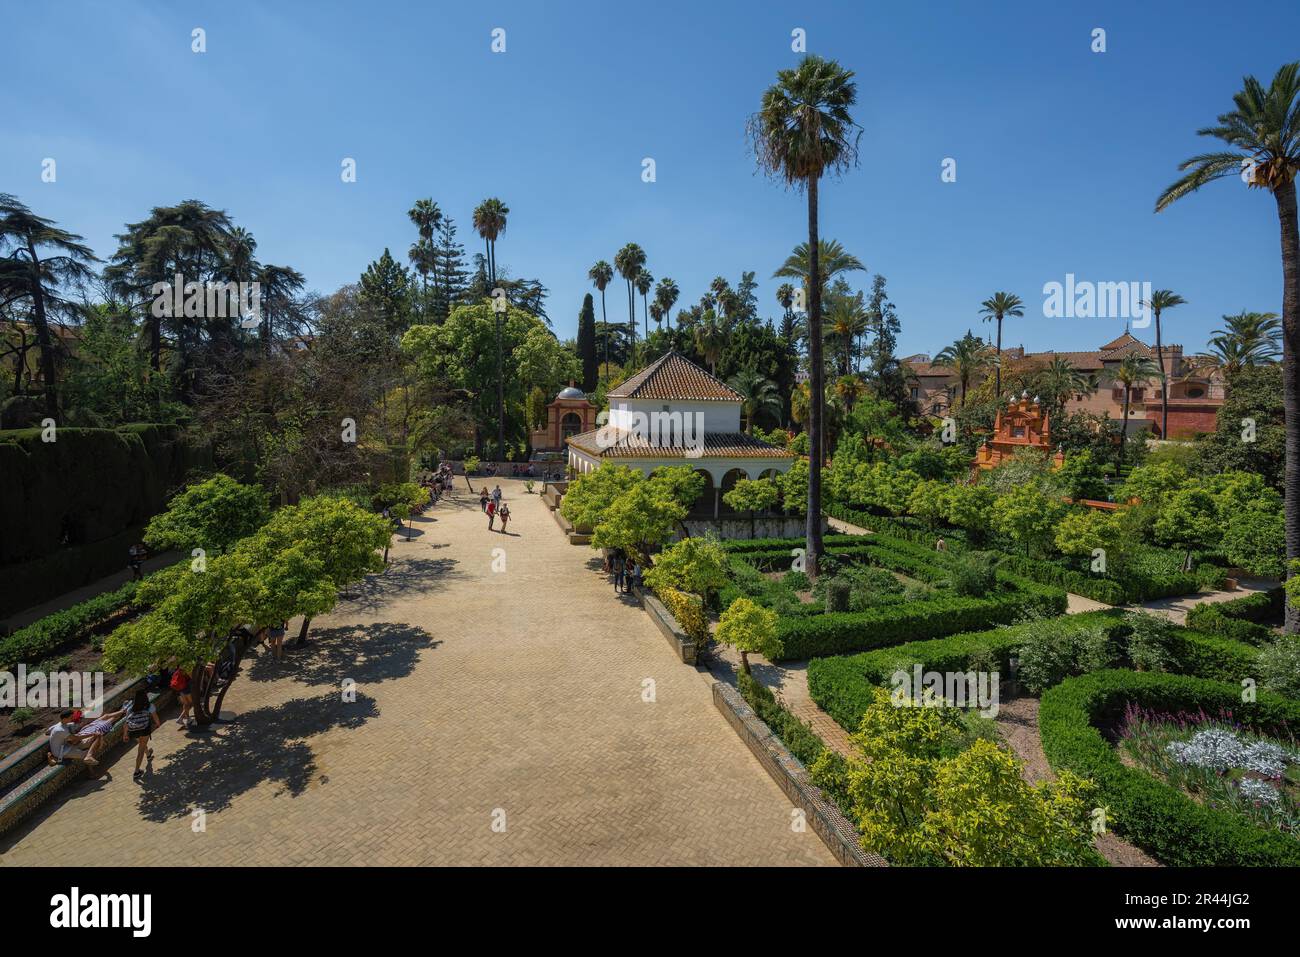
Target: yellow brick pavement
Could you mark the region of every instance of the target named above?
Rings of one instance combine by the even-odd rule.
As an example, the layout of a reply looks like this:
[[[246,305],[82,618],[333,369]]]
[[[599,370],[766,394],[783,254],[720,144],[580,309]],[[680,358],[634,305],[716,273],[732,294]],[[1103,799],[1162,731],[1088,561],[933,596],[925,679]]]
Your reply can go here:
[[[185,733],[168,724],[156,735],[154,768],[142,786],[131,782],[131,760],[117,758],[107,778],[77,784],[0,842],[2,865],[213,864],[624,864],[834,864],[813,831],[791,831],[791,805],[712,705],[707,680],[677,660],[641,609],[618,597],[591,564],[592,551],[567,544],[537,495],[525,495],[521,482],[501,482],[514,514],[509,536],[489,533],[477,503],[464,489],[416,522],[414,540],[395,544],[389,571],[370,580],[313,629],[313,643],[278,664],[262,653],[250,661],[225,702],[231,721],[210,732]],[[344,680],[356,681],[355,701],[344,701]],[[654,703],[643,700],[646,679],[654,681]],[[197,809],[204,810],[204,830],[193,830]]]

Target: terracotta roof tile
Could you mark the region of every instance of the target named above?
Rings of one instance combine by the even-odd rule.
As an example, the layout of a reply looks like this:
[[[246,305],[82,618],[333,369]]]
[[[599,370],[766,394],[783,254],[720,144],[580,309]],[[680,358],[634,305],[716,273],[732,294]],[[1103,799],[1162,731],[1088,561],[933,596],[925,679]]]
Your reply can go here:
[[[608,397],[664,400],[721,401],[740,402],[743,397],[719,379],[675,352],[670,352],[607,393]]]

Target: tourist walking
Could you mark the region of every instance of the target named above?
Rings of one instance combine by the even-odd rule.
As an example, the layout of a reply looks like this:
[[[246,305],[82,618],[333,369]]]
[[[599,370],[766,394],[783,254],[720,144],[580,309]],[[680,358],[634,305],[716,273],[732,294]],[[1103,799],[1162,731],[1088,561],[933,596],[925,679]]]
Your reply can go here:
[[[189,726],[190,716],[193,705],[193,700],[191,692],[191,678],[188,672],[178,665],[172,674],[170,682],[170,687],[175,693],[182,710],[177,720],[178,727],[185,728]]]
[[[625,560],[621,552],[616,551],[612,560],[612,567],[614,579],[614,588],[617,594],[622,591],[626,570]]]
[[[623,592],[630,592],[633,585],[638,583],[640,572],[640,568],[635,559],[630,559],[626,570]]]
[[[283,621],[279,624],[267,627],[264,631],[263,641],[277,661],[282,660],[283,654],[283,646],[287,631],[287,621]]]
[[[496,512],[496,503],[490,499],[486,505],[486,513],[488,517],[488,528],[490,531],[494,529],[494,525]]]
[[[161,724],[156,712],[156,708],[151,702],[146,688],[142,687],[136,693],[128,709],[125,722],[128,739],[137,742],[137,751],[133,780],[139,781],[143,776],[142,766],[146,757],[152,759],[153,751],[150,745],[151,735]]]
[[[480,493],[480,502],[481,510],[486,513],[489,500],[490,500],[490,496],[486,486],[484,486]]]
[[[142,579],[142,565],[148,555],[148,549],[142,542],[138,542],[128,548],[128,562],[133,581]]]
[[[501,523],[500,530],[502,534],[506,534],[506,529],[510,516],[510,511],[507,503],[502,502],[497,512]]]
[[[502,492],[498,483],[494,489],[491,496],[493,501],[499,508],[502,500]]]

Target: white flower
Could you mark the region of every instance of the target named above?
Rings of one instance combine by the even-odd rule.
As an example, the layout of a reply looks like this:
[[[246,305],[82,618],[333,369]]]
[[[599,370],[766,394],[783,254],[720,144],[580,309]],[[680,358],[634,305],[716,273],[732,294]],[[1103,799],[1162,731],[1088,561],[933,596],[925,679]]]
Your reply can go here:
[[[1277,790],[1267,782],[1256,779],[1244,778],[1237,782],[1240,791],[1243,797],[1250,801],[1266,805],[1270,807],[1276,807],[1280,805],[1280,796]]]

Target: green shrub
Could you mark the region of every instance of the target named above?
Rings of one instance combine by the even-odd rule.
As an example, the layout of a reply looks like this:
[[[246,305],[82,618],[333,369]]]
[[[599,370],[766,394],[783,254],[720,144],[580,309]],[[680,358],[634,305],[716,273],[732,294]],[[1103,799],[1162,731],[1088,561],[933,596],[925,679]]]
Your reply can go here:
[[[1152,613],[1133,611],[1124,616],[1128,632],[1126,639],[1126,651],[1128,659],[1136,670],[1161,672],[1169,670],[1173,659],[1172,638],[1175,627],[1167,618]]]
[[[1257,665],[1260,687],[1267,691],[1288,697],[1300,699],[1300,637],[1289,635],[1261,648],[1258,653]]]
[[[1234,721],[1258,733],[1275,734],[1281,728],[1300,724],[1300,703],[1262,692],[1255,702],[1242,703],[1240,686],[1184,676],[1123,671],[1102,671],[1067,680],[1043,694],[1038,720],[1044,750],[1054,770],[1069,770],[1092,779],[1099,788],[1098,804],[1108,809],[1108,821],[1115,831],[1168,865],[1190,867],[1237,866],[1300,867],[1300,842],[1290,835],[1262,829],[1228,812],[1209,808],[1143,770],[1126,766],[1098,729],[1116,721],[1130,704],[1166,715],[1182,711],[1231,712]]]
[[[710,637],[707,618],[705,614],[702,601],[699,596],[693,595],[665,586],[655,591],[658,596],[686,634],[701,647],[708,643]]]
[[[960,596],[978,596],[987,595],[995,589],[997,583],[996,576],[996,567],[992,558],[987,552],[972,552],[960,556],[952,565],[951,576],[953,591]]]
[[[1186,620],[1188,627],[1256,645],[1262,645],[1274,639],[1274,631],[1259,622],[1281,619],[1283,611],[1284,590],[1280,587],[1263,592],[1258,592],[1224,602],[1204,602],[1193,607],[1188,613]]]
[[[1019,676],[1028,690],[1036,695],[1067,677],[1107,668],[1117,660],[1118,652],[1110,631],[1101,625],[1084,629],[1072,628],[1067,620],[1043,618],[1026,623],[1019,651]]]
[[[842,576],[837,576],[826,580],[825,592],[826,609],[827,613],[843,612],[848,611],[851,588],[850,582]]]

